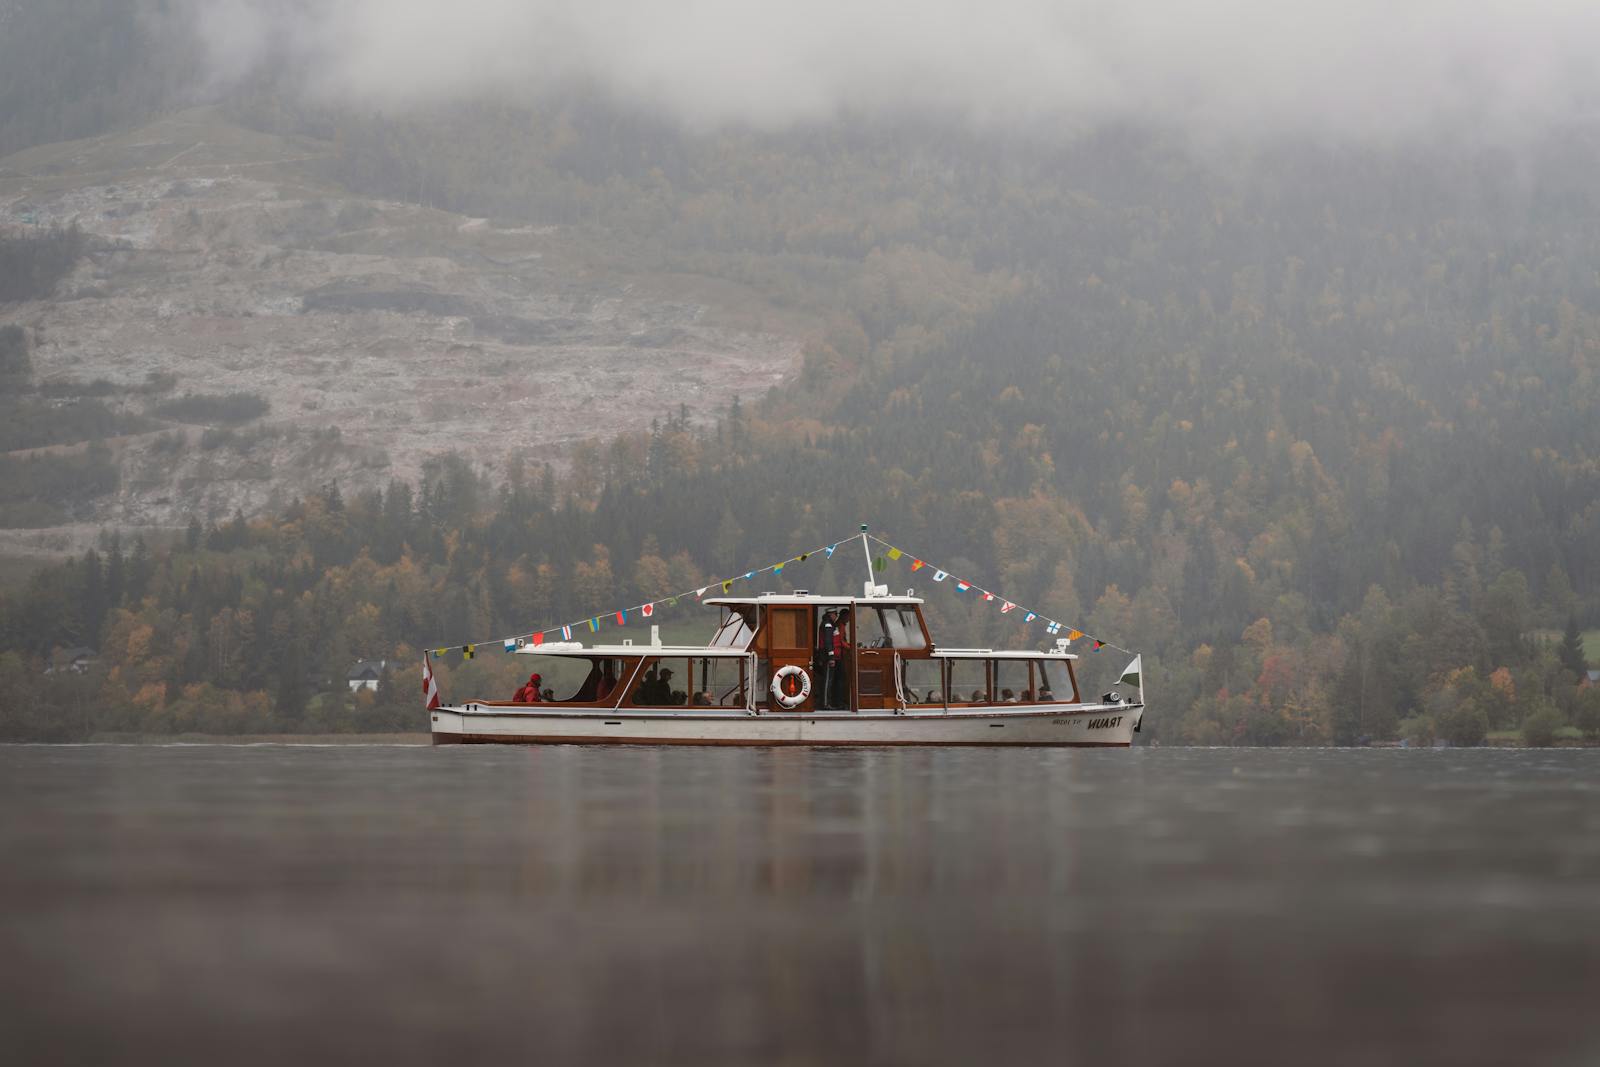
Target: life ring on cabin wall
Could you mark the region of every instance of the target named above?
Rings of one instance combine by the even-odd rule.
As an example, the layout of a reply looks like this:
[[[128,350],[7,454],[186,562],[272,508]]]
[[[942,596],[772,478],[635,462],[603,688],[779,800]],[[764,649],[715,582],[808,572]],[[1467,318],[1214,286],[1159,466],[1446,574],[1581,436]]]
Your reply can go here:
[[[798,665],[787,665],[775,672],[771,682],[770,689],[773,699],[785,709],[792,709],[804,702],[811,692],[812,684],[808,672]]]

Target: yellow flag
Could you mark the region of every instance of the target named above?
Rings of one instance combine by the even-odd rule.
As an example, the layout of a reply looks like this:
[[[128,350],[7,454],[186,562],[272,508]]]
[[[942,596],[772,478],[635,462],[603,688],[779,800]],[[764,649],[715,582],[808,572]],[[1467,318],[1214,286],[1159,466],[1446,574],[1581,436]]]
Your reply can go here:
[[[899,560],[903,554],[898,548],[890,548],[887,553],[889,560]]]

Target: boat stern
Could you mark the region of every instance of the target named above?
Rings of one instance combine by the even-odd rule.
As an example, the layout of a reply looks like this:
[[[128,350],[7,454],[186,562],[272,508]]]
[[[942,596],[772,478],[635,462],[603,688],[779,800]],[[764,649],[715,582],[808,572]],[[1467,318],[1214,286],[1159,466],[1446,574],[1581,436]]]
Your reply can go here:
[[[463,717],[459,712],[447,706],[430,709],[430,726],[432,741],[435,746],[462,743],[463,727]]]

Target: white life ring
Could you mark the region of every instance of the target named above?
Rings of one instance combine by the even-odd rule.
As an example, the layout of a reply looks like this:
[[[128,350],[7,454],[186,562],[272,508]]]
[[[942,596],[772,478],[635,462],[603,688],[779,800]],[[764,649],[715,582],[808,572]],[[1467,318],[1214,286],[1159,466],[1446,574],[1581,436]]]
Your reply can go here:
[[[792,709],[800,705],[810,695],[812,684],[808,672],[800,666],[791,664],[783,667],[774,673],[770,687],[773,699],[785,709]],[[788,692],[784,683],[790,678],[798,678],[798,689],[794,692]]]

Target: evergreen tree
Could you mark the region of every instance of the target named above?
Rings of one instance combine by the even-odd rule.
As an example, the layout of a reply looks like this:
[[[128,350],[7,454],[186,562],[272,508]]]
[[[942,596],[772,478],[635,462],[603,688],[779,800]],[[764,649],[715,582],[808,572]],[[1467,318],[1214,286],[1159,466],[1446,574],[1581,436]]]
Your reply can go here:
[[[1582,636],[1576,616],[1569,614],[1558,652],[1559,660],[1563,668],[1572,673],[1576,678],[1581,679],[1585,677],[1587,669]]]

